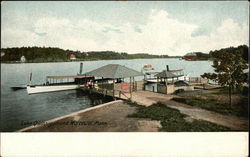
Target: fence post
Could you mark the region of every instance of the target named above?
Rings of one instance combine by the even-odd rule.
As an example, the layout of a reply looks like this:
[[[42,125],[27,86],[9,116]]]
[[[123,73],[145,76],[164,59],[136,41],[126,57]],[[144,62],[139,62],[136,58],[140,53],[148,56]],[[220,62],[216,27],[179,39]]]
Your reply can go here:
[[[137,82],[135,80],[135,91],[137,91]]]

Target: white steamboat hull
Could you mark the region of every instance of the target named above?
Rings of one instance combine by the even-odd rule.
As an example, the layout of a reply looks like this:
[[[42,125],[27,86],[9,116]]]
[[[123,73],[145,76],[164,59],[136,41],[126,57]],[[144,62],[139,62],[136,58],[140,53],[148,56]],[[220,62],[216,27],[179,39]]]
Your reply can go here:
[[[189,80],[189,77],[187,76],[182,76],[178,78],[178,80],[187,81]],[[148,82],[156,83],[157,81],[157,79],[147,79],[147,83]],[[166,80],[169,82],[173,81],[171,80],[177,81],[177,78],[171,79],[173,78],[170,78]]]
[[[47,92],[61,91],[68,90],[77,89],[85,86],[83,85],[57,85],[53,86],[27,86],[27,90],[28,94],[44,93]]]

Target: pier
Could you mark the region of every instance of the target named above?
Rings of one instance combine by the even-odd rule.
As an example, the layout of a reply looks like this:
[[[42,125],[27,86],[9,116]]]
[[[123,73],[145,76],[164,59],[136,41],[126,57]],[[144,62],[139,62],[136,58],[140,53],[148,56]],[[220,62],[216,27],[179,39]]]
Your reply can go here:
[[[115,83],[115,88],[113,92],[113,89],[101,88],[97,89],[95,88],[89,89],[88,87],[84,87],[80,89],[91,93],[95,93],[100,94],[104,96],[108,96],[113,97],[114,100],[119,100],[119,99],[123,100],[127,100],[129,99],[132,101],[136,102],[141,105],[145,106],[149,106],[156,102],[156,101],[165,100],[169,100],[174,97],[172,96],[174,95],[170,95],[159,93],[148,91],[143,90],[144,86],[143,81],[140,81],[136,82],[136,86],[137,87],[133,88],[131,83],[131,93],[130,90],[121,90],[121,88],[120,88],[122,83],[116,84]],[[154,98],[154,100],[150,99],[153,98]],[[112,94],[115,93],[115,95]]]
[[[136,82],[129,84],[131,83],[116,83],[113,89],[113,85],[111,84],[98,84],[98,88],[92,87],[94,88],[90,88],[86,86],[79,88],[82,90],[86,91],[90,93],[95,93],[100,94],[104,96],[109,96],[114,98],[115,99],[122,99],[124,100],[128,99],[132,99],[138,92],[143,90],[143,81],[134,81]],[[122,86],[126,86],[127,89],[123,89],[124,87]]]
[[[121,65],[115,64],[110,64],[91,71],[82,75],[92,77],[94,81],[92,87],[85,86],[80,89],[87,91],[91,93],[96,93],[100,94],[104,96],[111,96],[114,100],[118,99],[122,99],[124,100],[129,99],[133,100],[133,96],[136,99],[143,97],[142,91],[144,91],[147,83],[156,83],[156,89],[153,85],[153,92],[165,94],[172,94],[181,91],[194,91],[194,88],[204,89],[208,83],[208,79],[203,79],[199,77],[190,77],[186,80],[183,69],[175,70],[169,70],[169,66],[167,65],[165,70],[161,72],[155,72],[145,73],[139,72]],[[135,81],[134,76],[144,76],[144,80],[140,81]],[[130,82],[124,82],[124,78],[129,78]],[[147,75],[154,75],[154,79],[153,77],[147,78]],[[180,78],[184,78],[182,82]]]

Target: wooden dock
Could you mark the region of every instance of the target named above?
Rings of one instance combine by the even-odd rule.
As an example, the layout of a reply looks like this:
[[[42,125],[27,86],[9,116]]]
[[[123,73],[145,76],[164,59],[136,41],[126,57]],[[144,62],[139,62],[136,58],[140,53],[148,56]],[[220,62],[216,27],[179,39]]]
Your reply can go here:
[[[100,94],[104,96],[109,96],[114,98],[115,99],[130,99],[132,96],[132,92],[130,93],[123,90],[114,89],[113,91],[113,89],[99,88],[98,89],[94,88],[83,87],[79,89],[82,89],[80,90],[88,91],[90,93],[95,93]]]
[[[86,87],[82,88],[81,89],[90,93],[95,93],[100,94],[104,96],[108,96],[113,97],[114,100],[120,99],[125,100],[129,99],[132,101],[136,102],[141,105],[145,106],[149,106],[158,101],[165,100],[169,100],[174,96],[170,95],[164,94],[147,91],[143,90],[143,86],[142,88],[143,82],[137,82],[137,89],[135,90],[131,90],[131,93],[129,92],[130,90],[126,91],[116,87],[114,92],[113,89],[109,89],[101,88],[97,89],[93,88],[91,89]],[[155,100],[152,100],[153,99]]]
[[[79,89],[86,91],[90,93],[95,93],[100,94],[104,96],[109,96],[114,98],[115,99],[121,99],[125,100],[134,98],[133,97],[133,94],[137,93],[138,91],[142,91],[143,89],[143,81],[137,81],[137,82],[133,84],[129,84],[129,88],[127,90],[123,90],[121,87],[121,83],[115,84],[115,87],[111,86],[111,83],[110,86],[106,84],[106,85],[99,84],[99,88],[89,88],[86,86]]]

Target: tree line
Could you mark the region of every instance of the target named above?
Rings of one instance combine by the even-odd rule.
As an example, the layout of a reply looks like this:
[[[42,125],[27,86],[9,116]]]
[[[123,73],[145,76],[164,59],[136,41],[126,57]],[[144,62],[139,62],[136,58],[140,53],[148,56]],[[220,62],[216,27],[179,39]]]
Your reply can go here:
[[[212,73],[204,73],[201,77],[209,79],[219,83],[222,86],[228,88],[229,100],[229,104],[231,108],[232,106],[232,100],[231,96],[233,92],[238,91],[242,91],[243,87],[244,84],[249,82],[249,77],[248,79],[249,72],[246,71],[246,69],[249,69],[248,60],[248,46],[244,45],[242,45],[235,48],[235,47],[224,48],[219,50],[211,51],[210,50],[209,56],[210,54],[213,59],[213,63],[212,67],[214,68],[214,72]],[[244,86],[247,87],[249,86]]]
[[[26,62],[64,62],[71,61],[69,56],[73,53],[76,57],[76,61],[93,60],[104,60],[125,59],[129,59],[148,58],[146,59],[153,58],[181,58],[181,56],[156,55],[155,55],[144,53],[129,54],[125,52],[105,51],[91,51],[83,53],[79,51],[65,50],[59,48],[45,47],[16,47],[12,48],[5,48],[1,49],[1,62],[18,62],[22,56],[25,56],[26,60]],[[235,48],[236,47],[231,47],[219,50],[211,51],[208,54],[200,52],[196,52],[197,59],[200,60],[212,60],[217,57],[218,53],[222,51],[229,51],[235,53],[240,53],[244,59],[248,61],[248,46],[244,45],[242,45]]]
[[[69,56],[73,53],[76,57],[75,61],[94,60],[104,60],[123,59],[127,59],[148,58],[164,58],[181,57],[179,56],[157,55],[153,55],[145,53],[129,54],[124,52],[106,51],[93,51],[82,53],[80,51],[64,50],[59,48],[45,47],[16,47],[12,48],[5,48],[1,49],[1,58],[1,62],[18,62],[22,56],[25,56],[26,60],[26,62],[64,62],[71,61]]]
[[[246,45],[241,45],[237,47],[233,47],[223,48],[219,50],[210,51],[209,53],[197,52],[193,52],[196,54],[197,60],[212,60],[218,57],[218,55],[222,52],[226,51],[232,53],[238,53],[242,55],[243,59],[246,59],[244,60],[248,61],[248,46]]]

